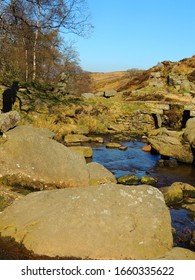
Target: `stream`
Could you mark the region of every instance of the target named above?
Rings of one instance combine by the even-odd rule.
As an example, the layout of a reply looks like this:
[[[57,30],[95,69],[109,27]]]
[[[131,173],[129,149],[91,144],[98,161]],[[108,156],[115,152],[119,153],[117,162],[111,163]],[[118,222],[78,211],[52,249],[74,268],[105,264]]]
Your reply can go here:
[[[186,164],[179,163],[177,167],[159,167],[157,163],[160,158],[160,155],[155,155],[142,151],[142,149],[146,144],[139,140],[132,141],[126,142],[120,142],[122,145],[127,147],[127,150],[111,149],[106,148],[106,143],[109,140],[105,138],[104,144],[92,144],[93,152],[93,156],[92,161],[100,163],[113,173],[115,176],[117,178],[123,175],[130,174],[135,174],[140,178],[145,175],[150,175],[154,177],[158,180],[156,187],[160,188],[161,187],[170,185],[174,182],[183,182],[188,183],[194,186],[195,184],[195,166]],[[176,232],[174,239],[175,245],[182,247],[189,248],[189,240],[190,240],[192,231],[195,231],[195,216],[192,216],[188,210],[182,209],[181,205],[177,205],[174,207],[170,207],[170,212],[172,221],[172,225]]]

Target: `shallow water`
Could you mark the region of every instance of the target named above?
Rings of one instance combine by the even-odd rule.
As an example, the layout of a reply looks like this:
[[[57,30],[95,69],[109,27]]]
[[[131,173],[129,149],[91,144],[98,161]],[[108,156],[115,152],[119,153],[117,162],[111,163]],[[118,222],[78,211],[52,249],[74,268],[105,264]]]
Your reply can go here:
[[[174,182],[183,182],[195,185],[195,166],[189,164],[185,164],[179,163],[177,167],[160,167],[156,164],[160,158],[160,155],[153,154],[145,152],[142,149],[146,144],[140,141],[132,141],[128,142],[121,142],[122,145],[128,147],[128,150],[110,149],[106,148],[106,143],[102,144],[96,144],[92,146],[93,150],[93,156],[92,161],[97,162],[103,165],[112,172],[117,179],[120,176],[127,174],[136,174],[140,180],[142,176],[149,174],[153,176],[158,179],[157,187],[161,187],[170,185]]]
[[[104,146],[106,145],[97,145],[93,147],[93,161],[100,163],[112,172],[117,177],[127,174],[132,173],[130,174],[135,174],[140,178],[148,172],[155,166],[159,158],[159,155],[152,155],[149,153],[142,152],[142,148],[145,144],[141,142],[135,141],[129,142],[124,142],[120,144],[129,148],[125,151],[117,149],[109,149]]]
[[[92,161],[100,163],[104,166],[114,174],[116,178],[126,174],[136,174],[140,180],[142,176],[149,174],[154,177],[158,179],[157,187],[169,186],[174,182],[183,182],[188,183],[195,186],[195,166],[190,165],[186,164],[179,164],[178,167],[158,167],[157,163],[160,158],[160,155],[155,155],[142,151],[142,149],[146,144],[140,141],[132,141],[128,142],[121,142],[122,145],[128,147],[128,150],[111,149],[105,148],[105,143],[101,145],[99,144],[93,145],[93,156]],[[170,208],[170,212],[172,220],[172,225],[175,229],[177,234],[174,240],[177,246],[188,247],[188,240],[183,240],[189,236],[191,231],[195,230],[195,223],[194,219],[187,210],[182,209],[181,206],[176,205],[178,206]]]

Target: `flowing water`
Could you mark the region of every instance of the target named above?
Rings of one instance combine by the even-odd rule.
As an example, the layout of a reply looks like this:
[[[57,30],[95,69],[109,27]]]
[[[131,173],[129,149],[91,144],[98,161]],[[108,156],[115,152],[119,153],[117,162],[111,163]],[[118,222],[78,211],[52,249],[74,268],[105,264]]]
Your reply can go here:
[[[148,153],[141,150],[146,144],[141,141],[137,141],[121,142],[122,145],[128,147],[128,150],[109,149],[105,146],[107,139],[105,139],[105,144],[97,144],[93,145],[93,157],[92,161],[100,163],[104,166],[114,174],[116,178],[123,175],[130,174],[136,174],[141,180],[141,177],[148,174],[158,179],[156,187],[160,188],[161,187],[170,185],[174,182],[183,182],[188,183],[195,186],[195,166],[184,164],[180,164],[176,167],[158,167],[157,163],[161,156]],[[177,207],[171,207],[170,210],[172,221],[172,226],[175,228],[176,232],[175,242],[177,246],[188,247],[189,237],[190,239],[191,232],[195,230],[195,220],[193,216],[186,210],[182,209],[180,205],[175,206]]]

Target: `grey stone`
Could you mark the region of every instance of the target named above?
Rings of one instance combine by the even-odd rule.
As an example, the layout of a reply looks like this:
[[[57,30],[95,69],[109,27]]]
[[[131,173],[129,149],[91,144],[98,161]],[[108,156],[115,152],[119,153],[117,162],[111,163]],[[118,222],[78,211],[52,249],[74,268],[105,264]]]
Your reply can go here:
[[[76,152],[72,151],[63,145],[53,140],[48,138],[48,136],[53,136],[46,130],[40,130],[40,136],[38,129],[34,129],[35,133],[32,133],[33,129],[26,128],[26,134],[24,128],[18,129],[9,134],[8,140],[4,143],[0,145],[0,180],[6,179],[5,180],[8,184],[30,186],[34,188],[43,189],[48,188],[46,187],[57,188],[83,186],[89,185],[89,175],[84,157]]]
[[[117,94],[117,91],[115,90],[106,90],[104,93],[104,97],[108,98],[113,97]]]
[[[32,126],[26,125],[21,125],[9,131],[5,134],[8,138],[9,139],[23,138],[33,136],[44,137],[53,139],[55,135],[55,133],[46,128],[36,128]]]
[[[92,185],[96,185],[96,186],[101,184],[110,183],[116,183],[116,179],[115,177],[110,171],[100,164],[95,162],[90,162],[92,163],[87,164],[87,166],[89,174],[89,184]]]
[[[95,98],[95,94],[91,93],[83,93],[81,96],[85,99]]]
[[[107,184],[95,187],[64,189],[32,193],[23,198],[17,200],[0,214],[0,219],[1,245],[7,253],[10,247],[13,249],[16,255],[22,258],[24,249],[28,252],[27,256],[33,259],[33,255],[53,258],[98,259],[117,259],[152,259],[159,258],[167,253],[172,247],[173,243],[171,229],[171,220],[168,208],[166,206],[162,195],[158,189],[145,185],[134,187],[125,186],[113,184]]]
[[[20,120],[20,116],[18,112],[16,111],[10,111],[12,112],[4,113],[0,113],[0,132],[4,133],[8,131],[10,129],[16,126],[17,124]]]
[[[68,134],[70,135],[66,135],[64,138],[64,142],[67,144],[75,143],[90,142],[91,140],[91,138],[84,135],[78,134]]]
[[[186,127],[187,129],[191,129],[195,128],[195,118],[191,118],[187,120],[189,121],[186,122]]]
[[[182,142],[182,138],[183,132],[169,131],[165,128],[161,128],[150,132],[149,135],[148,141],[152,147],[154,149],[160,154],[164,156],[175,158],[177,160],[181,162],[188,163],[192,163],[193,161],[193,154],[191,150],[190,144],[188,142],[184,143]]]

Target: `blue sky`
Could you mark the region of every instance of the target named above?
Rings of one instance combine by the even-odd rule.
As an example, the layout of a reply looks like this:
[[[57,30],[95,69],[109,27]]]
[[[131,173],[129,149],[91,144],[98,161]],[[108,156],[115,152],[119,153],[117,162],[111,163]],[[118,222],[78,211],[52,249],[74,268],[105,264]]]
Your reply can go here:
[[[125,70],[133,68],[143,69],[147,69],[157,64],[158,62],[166,60],[177,61],[190,56],[195,55],[195,0],[87,0],[91,16],[91,21],[94,29],[89,39],[78,38],[80,37],[75,38],[75,47],[79,54],[81,67],[85,70],[95,72],[103,72]]]

